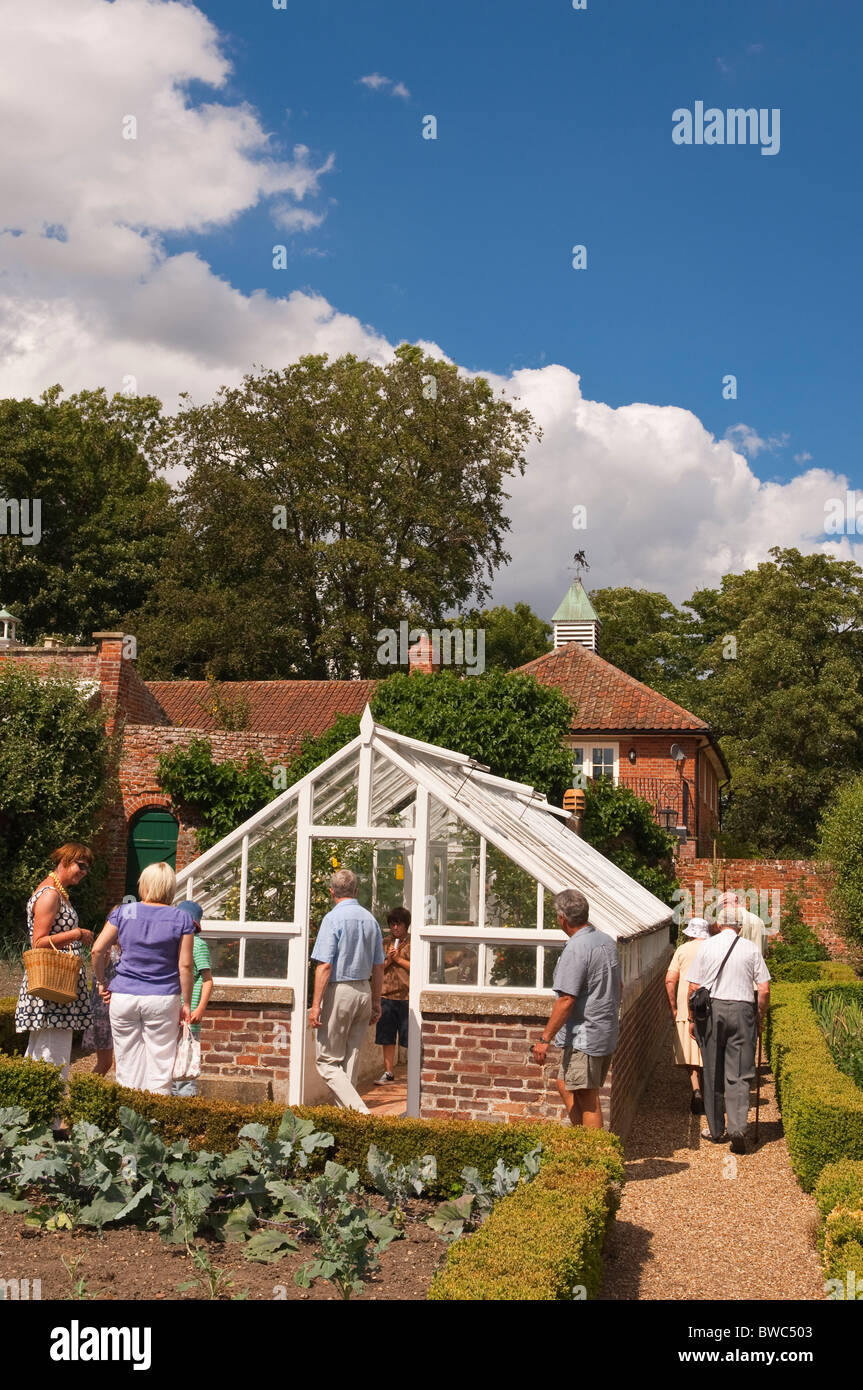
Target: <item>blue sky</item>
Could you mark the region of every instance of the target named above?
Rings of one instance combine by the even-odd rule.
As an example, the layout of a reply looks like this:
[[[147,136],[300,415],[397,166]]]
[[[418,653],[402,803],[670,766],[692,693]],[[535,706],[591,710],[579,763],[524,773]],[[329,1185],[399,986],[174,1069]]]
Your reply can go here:
[[[5,27],[0,116],[13,135],[0,148],[4,209],[0,248],[0,393],[33,396],[52,383],[156,393],[173,410],[183,390],[201,401],[257,365],[282,366],[306,352],[355,353],[386,362],[400,340],[422,341],[521,400],[544,430],[524,477],[511,482],[511,564],[495,577],[494,601],[526,600],[548,615],[564,592],[574,549],[588,550],[591,585],[629,584],[661,589],[677,599],[763,560],[774,544],[863,559],[858,532],[824,538],[826,508],[863,480],[858,447],[861,186],[858,169],[863,18],[849,0],[806,3],[596,0],[576,11],[569,0],[441,0],[432,7],[387,0],[289,0],[283,11],[267,0],[1,0],[14,22]],[[762,155],[760,145],[675,144],[672,115],[696,105],[779,111],[779,153]],[[587,246],[587,269],[572,269],[572,246]],[[586,507],[587,532],[572,528],[573,507]],[[423,117],[437,118],[437,140],[422,139]],[[737,377],[737,399],[722,398],[725,375]],[[286,268],[273,269],[273,246],[287,246]]]
[[[316,157],[335,151],[335,170],[323,180],[324,225],[295,240],[288,272],[270,270],[271,225],[265,208],[248,214],[207,247],[211,265],[241,287],[278,292],[286,276],[317,291],[391,339],[432,339],[467,368],[499,371],[560,361],[581,374],[584,393],[613,405],[642,401],[687,406],[718,436],[742,419],[762,438],[789,442],[759,451],[753,465],[758,476],[786,478],[797,470],[793,454],[810,453],[818,464],[858,474],[861,183],[854,172],[861,128],[859,101],[863,28],[859,7],[845,3],[642,3],[589,0],[586,12],[557,0],[528,5],[517,0],[445,0],[425,10],[393,0],[304,4],[289,0],[287,10],[206,0],[200,7],[228,36],[236,94],[253,101],[274,136],[307,144]],[[672,145],[671,112],[700,100],[718,107],[781,108],[781,148],[775,157],[755,147]],[[409,100],[359,85],[356,79],[376,72],[408,86]],[[721,382],[727,371],[738,375],[738,402],[722,400]],[[588,270],[571,269],[570,246],[588,246]],[[438,117],[438,141],[421,139],[421,117]]]

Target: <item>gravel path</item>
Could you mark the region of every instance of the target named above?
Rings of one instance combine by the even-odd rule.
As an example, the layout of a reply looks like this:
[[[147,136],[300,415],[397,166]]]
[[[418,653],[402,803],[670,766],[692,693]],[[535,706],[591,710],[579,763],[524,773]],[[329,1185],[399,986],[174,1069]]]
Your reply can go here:
[[[699,1138],[704,1118],[689,1115],[689,1082],[685,1071],[664,1058],[654,1069],[626,1147],[626,1181],[621,1206],[604,1251],[603,1300],[659,1300],[824,1299],[823,1277],[814,1244],[816,1213],[814,1200],[800,1189],[791,1169],[770,1072],[762,1066],[760,1139],[758,1151],[734,1159],[727,1145],[714,1145]],[[750,1117],[750,1149],[755,1116],[753,1090]]]

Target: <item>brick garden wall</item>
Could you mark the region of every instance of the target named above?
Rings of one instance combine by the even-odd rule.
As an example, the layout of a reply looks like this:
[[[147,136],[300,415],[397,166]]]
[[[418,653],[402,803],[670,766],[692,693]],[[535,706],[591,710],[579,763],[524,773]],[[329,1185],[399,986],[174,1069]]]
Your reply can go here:
[[[672,1045],[669,1010],[664,981],[672,950],[669,944],[668,957],[657,962],[648,976],[634,982],[624,993],[619,1040],[603,1095],[603,1109],[608,1101],[610,1115],[610,1128],[616,1133],[626,1136],[634,1120],[640,1097],[654,1064],[665,1047],[671,1056]]]
[[[772,893],[777,890],[781,926],[782,893],[790,888],[801,895],[800,907],[803,920],[815,930],[832,955],[843,957],[847,951],[847,945],[832,927],[832,915],[828,904],[829,872],[821,863],[805,859],[795,860],[741,859],[717,861],[719,889],[743,892],[751,888],[768,893],[768,902],[773,903]],[[705,858],[687,862],[681,860],[677,866],[677,874],[682,886],[695,895],[699,882],[704,897],[712,887],[713,860]]]
[[[217,986],[202,1022],[201,1041],[201,1092],[222,1098],[249,1101],[272,1099],[287,1105],[290,1056],[290,1031],[293,991],[241,986]]]
[[[421,1098],[420,1111],[422,1118],[453,1118],[507,1121],[528,1118],[561,1118],[562,1106],[554,1081],[558,1062],[541,1067],[530,1060],[528,1050],[548,1018],[552,1001],[544,998],[530,1003],[530,996],[504,995],[500,998],[485,996],[436,996],[431,992],[423,995]],[[494,1009],[513,1008],[513,1014],[474,1012],[477,1008]],[[450,1012],[445,1005],[449,999],[470,1012]]]

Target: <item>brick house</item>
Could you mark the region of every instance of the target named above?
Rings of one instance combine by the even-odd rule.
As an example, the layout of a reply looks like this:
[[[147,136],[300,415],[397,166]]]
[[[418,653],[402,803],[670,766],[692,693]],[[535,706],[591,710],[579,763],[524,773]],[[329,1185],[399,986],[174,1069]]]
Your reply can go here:
[[[720,790],[731,776],[715,736],[706,722],[609,663],[598,654],[601,624],[578,578],[553,616],[554,650],[518,669],[535,677],[541,684],[560,689],[576,706],[576,720],[566,741],[573,751],[574,774],[590,778],[605,777],[630,788],[652,805],[658,822],[679,835],[682,860],[711,855],[713,836],[719,827]]]
[[[0,614],[0,660],[16,660],[46,674],[51,668],[76,674],[85,689],[98,696],[108,716],[108,731],[122,734],[118,775],[120,799],[108,812],[102,850],[109,860],[108,896],[112,902],[134,891],[141,867],[160,858],[182,870],[195,855],[195,822],[188,810],[175,806],[157,781],[157,758],[202,736],[209,738],[216,761],[241,759],[255,751],[269,762],[291,762],[305,736],[323,734],[341,714],[360,714],[374,691],[375,680],[224,682],[219,689],[226,705],[244,704],[243,728],[232,731],[223,729],[207,681],[141,681],[135,668],[133,641],[116,632],[95,632],[92,645],[66,648],[47,638],[44,647],[25,647],[15,640],[17,620],[4,608]],[[578,578],[553,617],[554,651],[520,668],[572,698],[578,718],[566,742],[573,748],[574,774],[608,777],[631,788],[653,805],[658,821],[679,833],[683,859],[712,853],[712,833],[719,825],[719,788],[730,774],[709,725],[603,660],[596,652],[601,625]],[[412,669],[432,670],[432,656],[420,642],[410,655]]]

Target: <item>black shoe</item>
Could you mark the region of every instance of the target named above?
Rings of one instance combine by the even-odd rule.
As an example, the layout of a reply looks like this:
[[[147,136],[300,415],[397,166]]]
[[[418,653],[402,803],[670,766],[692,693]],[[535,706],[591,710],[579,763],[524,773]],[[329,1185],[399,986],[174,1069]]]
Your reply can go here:
[[[747,1154],[745,1135],[741,1133],[735,1133],[730,1136],[731,1143],[730,1146],[730,1151],[735,1154]]]
[[[702,1093],[699,1091],[694,1091],[691,1098],[690,1108],[692,1115],[702,1115],[705,1113]]]
[[[709,1129],[701,1131],[701,1137],[704,1139],[717,1144],[729,1142],[729,1135],[724,1130],[721,1136],[715,1137],[710,1133]]]

